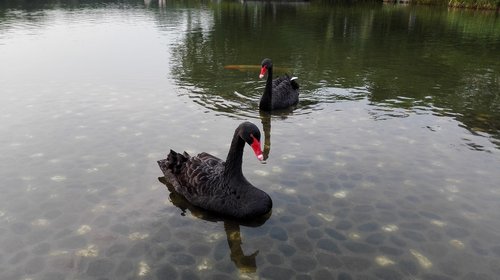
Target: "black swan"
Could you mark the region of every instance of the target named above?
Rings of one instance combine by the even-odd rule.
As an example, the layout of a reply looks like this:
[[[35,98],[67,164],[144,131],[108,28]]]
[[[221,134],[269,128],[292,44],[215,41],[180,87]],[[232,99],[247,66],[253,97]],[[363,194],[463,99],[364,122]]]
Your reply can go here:
[[[245,143],[249,144],[259,160],[263,160],[260,144],[260,132],[256,125],[249,122],[242,122],[235,131],[229,151],[225,162],[218,158],[207,153],[201,153],[196,156],[190,156],[185,152],[181,154],[171,150],[167,158],[158,161],[159,166],[164,174],[166,182],[173,186],[174,190],[185,197],[189,202],[198,207],[224,215],[240,219],[249,219],[264,215],[272,209],[272,201],[268,194],[257,188],[247,181],[242,172],[242,159]]]
[[[268,57],[262,61],[259,78],[263,78],[265,73],[268,73],[266,85],[264,92],[260,100],[259,109],[265,111],[269,111],[288,108],[297,104],[299,100],[298,83],[294,80],[297,78],[292,78],[287,75],[273,79],[273,66],[272,62]]]

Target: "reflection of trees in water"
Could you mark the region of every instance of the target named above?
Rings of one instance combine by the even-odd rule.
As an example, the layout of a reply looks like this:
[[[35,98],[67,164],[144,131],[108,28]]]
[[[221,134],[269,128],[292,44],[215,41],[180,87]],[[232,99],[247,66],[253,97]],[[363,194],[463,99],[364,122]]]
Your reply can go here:
[[[500,53],[494,44],[500,40],[500,28],[491,28],[496,25],[494,15],[484,14],[475,14],[487,28],[472,28],[473,33],[463,33],[463,27],[471,25],[465,11],[457,12],[424,7],[410,8],[376,5],[345,6],[322,4],[297,5],[270,3],[222,3],[210,6],[213,25],[209,29],[200,27],[195,16],[188,19],[191,23],[184,38],[175,49],[173,59],[173,73],[181,85],[186,87],[191,98],[207,108],[232,115],[254,115],[264,84],[256,79],[257,73],[249,72],[242,73],[223,69],[226,64],[258,64],[263,57],[271,57],[276,65],[293,68],[301,85],[301,100],[299,108],[308,102],[311,108],[322,102],[335,102],[339,96],[315,95],[322,88],[367,88],[367,97],[372,104],[392,110],[396,118],[406,109],[425,107],[434,114],[453,115],[471,131],[485,132],[500,140],[500,85],[499,81],[500,65]]]
[[[286,61],[281,66],[297,72],[299,68],[291,54],[282,55],[286,52],[286,36],[281,36],[282,32],[268,33],[277,26],[271,15],[276,12],[275,4],[244,4],[223,2],[213,8],[213,18],[211,28],[202,28],[201,22],[202,10],[186,19],[188,22],[185,36],[173,51],[172,74],[177,80],[180,85],[186,89],[186,93],[195,102],[212,110],[234,116],[255,116],[258,111],[258,101],[263,92],[265,81],[258,79],[259,69],[242,72],[224,69],[226,65],[234,64],[259,65],[264,57],[282,57],[281,61]],[[297,12],[295,5],[285,5],[285,9]],[[306,101],[299,106],[308,106],[318,102]],[[281,49],[278,53],[275,49]]]
[[[413,80],[408,76],[390,81],[380,78],[380,82],[374,84],[370,88],[370,100],[375,108],[372,112],[377,119],[382,119],[396,117],[404,117],[411,113],[421,114],[426,113],[441,116],[451,117],[463,124],[462,126],[473,134],[489,138],[492,143],[500,148],[500,90],[499,77],[492,73],[480,74],[474,73],[477,69],[460,68],[463,73],[457,74],[457,80],[451,79],[447,80],[438,78],[433,82],[417,78]],[[422,88],[409,86],[416,83],[427,83],[427,91],[422,90]],[[485,150],[482,146],[472,145],[471,148],[475,150]],[[403,87],[407,92],[402,92]]]
[[[269,219],[272,214],[272,211],[264,216],[251,220],[239,221],[220,216],[214,213],[209,212],[195,206],[190,203],[181,195],[175,192],[171,186],[164,180],[164,177],[158,177],[159,181],[166,185],[170,192],[169,199],[175,206],[182,210],[182,215],[185,215],[187,210],[194,216],[205,221],[216,222],[223,221],[226,238],[230,251],[230,258],[239,270],[244,273],[253,273],[257,271],[256,258],[258,251],[248,255],[245,254],[242,248],[242,239],[240,231],[240,225],[250,227],[258,227],[264,224]]]
[[[407,19],[416,12],[388,11],[393,19],[390,26],[409,26],[398,33],[397,29],[375,24],[374,33],[380,33],[386,28],[389,36],[385,37],[400,41],[399,45],[384,43],[388,52],[398,54],[393,57],[399,61],[375,59],[376,63],[372,63],[374,70],[369,72],[370,101],[378,106],[419,111],[428,111],[439,116],[450,116],[463,123],[465,128],[474,133],[478,131],[487,133],[500,140],[500,78],[491,67],[500,69],[500,64],[491,62],[493,57],[500,57],[488,38],[498,42],[500,35],[500,30],[485,29],[484,33],[470,34],[462,32],[463,28],[457,28],[456,22],[452,25],[445,24],[451,18],[461,18],[453,12],[435,11],[427,9],[419,9],[418,17],[419,21],[407,23]],[[492,18],[485,13],[483,20]],[[468,17],[462,17],[466,22]]]
[[[115,1],[93,0],[2,0],[0,3],[0,9],[5,8],[13,8],[25,10],[40,10],[44,9],[65,8],[73,9],[74,8],[90,8],[103,7],[107,5],[118,5],[127,6],[129,5],[138,7],[143,6],[148,2],[165,2],[165,0],[125,0]]]
[[[403,8],[376,4],[362,5],[343,5],[316,2],[304,4],[237,2],[205,3],[197,1],[167,1],[165,7],[161,1],[152,0],[147,8],[156,21],[160,30],[172,28],[185,28],[185,33],[172,49],[171,74],[193,101],[211,110],[231,116],[257,117],[259,99],[265,82],[257,79],[258,71],[240,72],[222,69],[227,64],[259,64],[263,57],[271,57],[277,66],[292,68],[299,78],[301,93],[298,114],[320,107],[321,103],[338,101],[339,96],[331,93],[331,88],[342,89],[366,88],[368,92],[367,97],[373,105],[395,110],[395,115],[399,116],[398,110],[424,107],[436,114],[451,115],[472,132],[493,137],[493,142],[500,142],[500,54],[498,47],[500,28],[496,14],[473,11],[453,11],[424,7]],[[100,1],[12,0],[0,2],[0,19],[9,21],[10,14],[4,11],[13,8],[22,10],[26,13],[16,14],[16,21],[25,21],[37,29],[51,20],[45,11],[49,9],[86,9],[114,7],[146,7],[144,0],[117,1],[112,3]],[[9,23],[0,27],[9,29]],[[401,97],[412,99],[402,101]]]

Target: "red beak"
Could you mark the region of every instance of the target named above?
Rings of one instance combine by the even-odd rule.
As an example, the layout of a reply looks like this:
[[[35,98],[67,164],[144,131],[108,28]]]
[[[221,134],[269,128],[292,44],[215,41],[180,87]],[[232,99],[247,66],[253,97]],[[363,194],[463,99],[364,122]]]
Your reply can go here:
[[[265,73],[267,72],[267,68],[268,67],[264,66],[261,68],[261,71],[259,77],[261,79],[263,78]]]
[[[251,146],[257,158],[261,161],[264,159],[263,154],[262,152],[260,143],[256,138],[252,136],[253,140]]]

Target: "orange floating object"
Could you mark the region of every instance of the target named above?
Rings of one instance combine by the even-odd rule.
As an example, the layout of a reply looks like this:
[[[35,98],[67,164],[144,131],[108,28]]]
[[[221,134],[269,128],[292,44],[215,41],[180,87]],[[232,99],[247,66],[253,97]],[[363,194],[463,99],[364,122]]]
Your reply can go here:
[[[254,71],[254,70],[258,71],[261,69],[261,65],[226,65],[225,64],[224,69],[234,70],[245,71]],[[276,67],[275,71],[284,72],[290,72],[290,69],[292,68]]]
[[[262,67],[259,65],[228,65],[224,66],[224,69],[236,70],[243,71],[253,70],[257,69],[258,70]]]

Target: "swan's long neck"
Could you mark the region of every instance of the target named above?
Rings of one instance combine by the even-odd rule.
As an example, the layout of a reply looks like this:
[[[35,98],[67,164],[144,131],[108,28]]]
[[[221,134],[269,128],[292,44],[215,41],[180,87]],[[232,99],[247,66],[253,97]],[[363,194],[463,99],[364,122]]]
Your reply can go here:
[[[239,135],[239,131],[236,130],[232,140],[231,144],[226,160],[224,173],[225,179],[235,179],[243,177],[242,168],[242,160],[244,147],[246,143]]]
[[[273,68],[268,66],[267,73],[268,71],[266,85],[263,96],[262,97],[260,103],[260,109],[268,111],[272,109],[272,86],[273,72]]]

